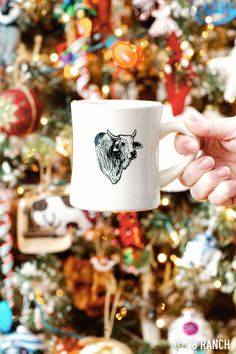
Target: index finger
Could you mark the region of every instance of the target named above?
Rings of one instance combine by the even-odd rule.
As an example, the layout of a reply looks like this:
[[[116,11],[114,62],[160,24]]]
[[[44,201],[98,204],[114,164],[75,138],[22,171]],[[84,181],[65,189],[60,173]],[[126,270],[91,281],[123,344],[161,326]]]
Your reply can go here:
[[[175,147],[177,152],[183,155],[188,155],[192,153],[197,152],[201,149],[201,142],[199,138],[191,137],[186,135],[180,134],[176,134],[175,141]]]

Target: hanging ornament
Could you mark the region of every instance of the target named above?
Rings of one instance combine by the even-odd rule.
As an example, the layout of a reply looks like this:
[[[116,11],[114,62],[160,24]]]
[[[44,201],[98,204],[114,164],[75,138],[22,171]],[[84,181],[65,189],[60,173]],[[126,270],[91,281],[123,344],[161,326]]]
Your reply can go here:
[[[112,339],[106,340],[101,338],[101,339],[96,338],[94,341],[95,343],[90,344],[85,347],[85,348],[78,352],[76,353],[81,354],[98,354],[96,353],[103,354],[133,354],[133,353],[129,347],[125,344],[118,341]]]
[[[130,348],[125,344],[112,339],[111,338],[111,334],[112,334],[115,317],[121,294],[121,289],[114,287],[112,280],[111,282],[107,282],[106,286],[106,290],[104,310],[104,338],[84,338],[85,346],[79,353],[82,354],[95,354],[99,353],[104,354],[133,354]],[[110,312],[111,302],[111,298],[113,294],[114,299],[111,310]],[[83,341],[82,339],[81,345]]]
[[[79,236],[87,231],[92,225],[92,224],[86,213],[78,209],[72,207],[69,202],[69,198],[65,188],[64,192],[61,190],[51,195],[48,193],[44,196],[33,195],[21,199],[18,206],[18,216],[17,231],[18,247],[22,253],[31,254],[39,254],[61,252],[71,247],[73,236]]]
[[[216,240],[212,234],[205,233],[195,235],[193,239],[187,243],[183,256],[180,260],[179,265],[185,268],[203,268],[202,276],[211,277],[215,277],[217,274],[219,262],[223,253],[217,248],[217,244]]]
[[[0,333],[6,333],[10,332],[11,329],[13,324],[13,314],[11,309],[6,301],[0,301]]]
[[[100,35],[100,39],[101,39],[108,36],[111,32],[111,0],[95,1],[97,0],[90,0],[91,4],[97,13],[97,17],[96,15],[92,20],[93,26],[92,24],[92,29],[93,33],[101,34]]]
[[[152,9],[151,12],[151,16],[155,19],[150,28],[149,31],[150,36],[155,37],[157,37],[165,35],[172,33],[178,33],[179,31],[179,27],[175,20],[171,17],[171,8],[169,4],[167,4],[165,0],[158,0],[158,8],[156,9]]]
[[[182,58],[182,52],[180,42],[175,33],[172,33],[169,38],[167,42],[167,47],[171,49],[172,53],[170,57],[169,61],[164,70],[165,71],[166,85],[168,100],[171,104],[174,116],[180,115],[184,110],[187,96],[189,95],[191,89],[193,78],[195,75],[189,62],[187,63],[187,67],[185,68],[186,72],[182,78],[178,80],[177,77],[177,73],[173,71],[172,66],[176,64],[183,65],[181,64]]]
[[[134,10],[134,14],[143,22],[148,20],[148,19],[151,15],[151,11],[154,10],[157,5],[157,0],[132,0],[132,5]]]
[[[22,86],[22,87],[14,89],[9,90],[4,92],[0,95],[0,131],[9,135],[23,136],[33,132],[37,127],[40,119],[41,113],[41,104],[35,92],[29,90],[26,86]]]
[[[124,68],[130,68],[135,66],[138,60],[138,55],[137,48],[133,45],[130,43],[126,41],[118,41],[113,44],[112,49],[113,60],[120,66]]]
[[[1,65],[7,66],[11,66],[14,64],[15,56],[15,52],[20,39],[20,31],[17,24],[17,20],[20,16],[21,12],[18,2],[10,0],[6,0],[0,4],[0,36],[1,40],[0,55],[0,61]]]
[[[209,324],[203,317],[201,313],[197,311],[193,308],[187,308],[182,311],[182,315],[171,323],[168,330],[168,340],[170,347],[170,354],[184,353],[193,354],[198,354],[200,349],[202,354],[210,354],[212,350],[206,349],[208,348],[207,343],[213,339],[213,333],[211,328]]]
[[[122,246],[128,247],[131,246],[139,248],[142,248],[144,245],[142,241],[142,234],[140,225],[137,214],[136,212],[133,212],[129,213],[119,213],[118,216],[119,227],[116,232],[119,236],[121,241]]]
[[[221,57],[215,58],[211,60],[210,61],[208,65],[210,70],[213,72],[211,73],[217,72],[221,75],[222,75],[225,81],[224,99],[229,102],[234,102],[236,97],[236,83],[234,79],[234,78],[236,74],[236,42],[235,40],[235,45],[233,49],[229,52],[228,56]]]
[[[224,25],[232,21],[236,16],[236,6],[234,0],[221,0],[213,1],[215,0],[201,1],[199,4],[199,0],[191,0],[191,7],[195,6],[196,10],[194,16],[197,22],[201,25],[205,25],[211,23],[217,26]]]
[[[216,276],[218,272],[218,265],[222,255],[222,252],[218,248],[217,242],[213,234],[213,232],[217,224],[218,218],[221,212],[221,207],[213,207],[212,211],[213,213],[209,221],[208,228],[206,232],[195,235],[194,238],[187,243],[184,253],[180,261],[180,266],[187,268],[203,268],[202,276],[207,278]]]

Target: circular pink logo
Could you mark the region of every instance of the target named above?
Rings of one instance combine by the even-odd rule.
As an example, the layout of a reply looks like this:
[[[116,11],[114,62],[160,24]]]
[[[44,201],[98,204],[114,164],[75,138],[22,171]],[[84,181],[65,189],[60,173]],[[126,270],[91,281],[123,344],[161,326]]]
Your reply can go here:
[[[187,322],[183,325],[183,329],[185,333],[185,334],[190,335],[195,335],[198,331],[198,325],[196,323],[192,322]]]

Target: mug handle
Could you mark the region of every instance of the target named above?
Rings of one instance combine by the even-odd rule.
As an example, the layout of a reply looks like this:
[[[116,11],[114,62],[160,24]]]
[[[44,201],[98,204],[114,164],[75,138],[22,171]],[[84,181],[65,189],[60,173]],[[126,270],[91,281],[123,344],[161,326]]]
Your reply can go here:
[[[198,153],[194,153],[189,155],[185,157],[178,163],[171,167],[160,172],[159,177],[160,175],[160,188],[164,187],[173,181],[182,174],[189,164],[194,160]],[[191,136],[196,138],[196,137],[186,126],[183,118],[179,118],[175,120],[163,123],[161,123],[160,130],[160,139],[164,138],[167,135],[171,133],[181,133],[185,135]]]

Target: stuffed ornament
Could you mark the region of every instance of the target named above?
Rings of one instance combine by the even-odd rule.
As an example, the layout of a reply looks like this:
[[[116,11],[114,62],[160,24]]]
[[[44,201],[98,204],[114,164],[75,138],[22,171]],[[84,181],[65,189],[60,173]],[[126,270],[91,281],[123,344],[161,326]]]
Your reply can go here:
[[[217,72],[222,75],[225,81],[224,100],[229,101],[235,98],[236,96],[236,83],[234,77],[235,79],[236,73],[236,41],[234,47],[227,56],[215,58],[211,60],[210,61],[208,65],[210,70],[214,73],[215,72]]]
[[[61,252],[71,247],[73,239],[73,235],[79,236],[87,231],[92,225],[89,217],[87,213],[81,210],[72,207],[69,202],[69,197],[67,194],[63,195],[47,195],[43,197],[34,196],[22,198],[19,203],[18,208],[18,216],[17,231],[18,247],[22,253],[31,254],[36,254]]]
[[[14,63],[15,55],[15,51],[20,38],[20,32],[17,25],[17,20],[20,14],[20,8],[17,1],[11,0],[0,0],[0,39],[1,37],[0,46],[0,66],[12,66]]]
[[[32,133],[38,126],[41,114],[41,104],[38,97],[35,92],[29,90],[26,86],[22,86],[21,88],[8,90],[4,92],[0,95],[0,132],[9,135],[23,136],[27,134]]]
[[[156,19],[155,20],[151,26],[149,30],[149,34],[153,37],[157,37],[172,33],[172,32],[177,33],[179,32],[179,27],[175,20],[171,17],[171,9],[169,4],[167,4],[165,0],[158,0],[158,8],[151,11],[151,16]]]
[[[218,265],[222,255],[222,252],[218,249],[216,240],[214,236],[208,232],[204,232],[206,233],[201,233],[196,235],[192,240],[188,241],[183,255],[180,261],[180,266],[187,268],[204,268],[202,275],[209,277],[216,277],[218,270]]]
[[[134,9],[134,13],[139,17],[140,21],[146,21],[151,15],[151,11],[155,8],[157,4],[157,0],[132,0],[132,4]]]
[[[213,339],[213,333],[211,328],[208,322],[203,318],[201,313],[192,308],[187,308],[183,310],[182,315],[171,323],[168,330],[168,340],[170,347],[170,354],[198,354],[200,349],[202,354],[209,354],[212,352],[209,349],[201,350],[201,344],[203,347],[203,343],[208,343],[208,341]],[[191,340],[193,344],[191,347]]]

